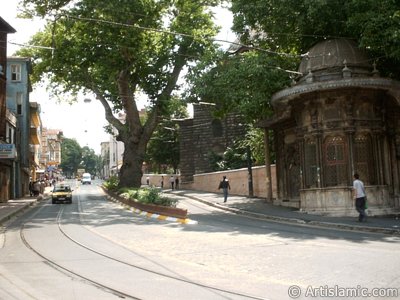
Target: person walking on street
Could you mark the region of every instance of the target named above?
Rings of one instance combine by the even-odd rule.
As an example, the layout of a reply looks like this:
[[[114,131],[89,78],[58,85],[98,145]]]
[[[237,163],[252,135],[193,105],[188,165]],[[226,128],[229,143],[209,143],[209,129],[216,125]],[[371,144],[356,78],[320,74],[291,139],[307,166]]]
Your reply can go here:
[[[171,189],[174,190],[175,179],[173,175],[171,175],[170,179]]]
[[[359,214],[358,220],[359,222],[363,222],[365,220],[366,216],[365,210],[366,202],[366,196],[364,184],[359,178],[359,174],[355,173],[354,175],[353,188],[353,197],[355,201],[355,205],[356,209]]]
[[[224,202],[224,203],[227,202],[228,192],[228,188],[230,191],[230,187],[229,180],[225,177],[227,176],[223,176],[223,177],[222,181],[220,181],[218,189],[222,189],[223,190]]]

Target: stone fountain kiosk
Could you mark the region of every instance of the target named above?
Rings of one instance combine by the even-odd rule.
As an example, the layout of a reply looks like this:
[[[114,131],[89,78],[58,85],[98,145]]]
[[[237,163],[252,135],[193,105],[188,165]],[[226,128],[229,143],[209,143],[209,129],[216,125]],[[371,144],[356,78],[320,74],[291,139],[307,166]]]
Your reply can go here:
[[[379,214],[394,213],[400,206],[400,82],[380,76],[375,64],[357,47],[355,42],[345,39],[335,39],[321,42],[312,47],[299,65],[299,72],[303,74],[293,86],[274,94],[271,100],[274,111],[273,117],[260,123],[267,130],[273,130],[276,150],[277,196],[273,203],[295,207],[308,212],[335,215],[351,215],[355,213],[352,191],[353,174],[357,172],[366,186],[370,214]]]

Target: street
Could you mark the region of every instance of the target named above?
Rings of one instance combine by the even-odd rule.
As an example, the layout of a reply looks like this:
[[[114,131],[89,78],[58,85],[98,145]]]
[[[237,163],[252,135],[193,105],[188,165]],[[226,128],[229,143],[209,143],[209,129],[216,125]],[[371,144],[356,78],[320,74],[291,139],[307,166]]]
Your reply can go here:
[[[306,227],[262,221],[232,214],[186,198],[180,198],[179,206],[187,208],[191,219],[196,220],[198,224],[187,225],[145,218],[125,209],[117,203],[107,201],[102,190],[93,181],[92,185],[74,186],[73,204],[53,204],[49,201],[43,202],[9,224],[2,232],[0,240],[0,299],[211,299],[321,299],[325,298],[344,299],[342,293],[356,293],[344,298],[361,299],[395,299],[400,285],[400,238],[395,236]]]

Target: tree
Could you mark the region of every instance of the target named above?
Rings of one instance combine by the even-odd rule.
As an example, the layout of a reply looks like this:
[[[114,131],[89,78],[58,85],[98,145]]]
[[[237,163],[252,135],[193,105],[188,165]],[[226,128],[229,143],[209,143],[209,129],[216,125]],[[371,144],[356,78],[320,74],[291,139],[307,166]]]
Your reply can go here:
[[[188,114],[186,108],[186,103],[181,100],[181,99],[174,97],[171,101],[168,114],[165,119],[160,122],[148,144],[146,159],[147,164],[156,168],[154,171],[165,172],[168,167],[173,169],[173,173],[177,172],[178,167],[180,160],[180,152],[179,145],[178,126],[174,120],[175,119],[180,119],[187,118]]]
[[[25,49],[20,54],[33,57],[35,80],[47,75],[55,93],[84,91],[94,93],[105,109],[106,120],[118,131],[117,140],[124,142],[123,164],[120,170],[120,186],[128,186],[139,187],[142,175],[142,164],[144,160],[147,145],[157,125],[166,112],[172,96],[178,87],[177,82],[185,66],[198,60],[206,53],[214,50],[215,46],[211,39],[216,33],[216,28],[212,22],[212,14],[207,8],[217,4],[219,0],[171,0],[159,1],[155,0],[143,1],[119,0],[83,0],[79,1],[59,0],[50,1],[23,0],[22,4],[27,8],[25,13],[52,17],[53,21],[49,22],[44,31],[35,35],[30,44],[51,47],[52,51],[42,48]],[[146,95],[150,103],[150,109],[145,123],[141,123],[136,102],[139,93]],[[121,122],[113,114],[122,110],[126,115],[126,122]]]
[[[82,156],[81,167],[85,169],[86,172],[91,174],[92,175],[98,175],[99,173],[99,167],[101,159],[98,155],[95,154],[94,150],[89,148],[88,146],[84,146],[82,149]]]
[[[276,55],[254,51],[249,51],[239,54],[232,54],[220,52],[192,68],[188,76],[191,86],[186,90],[187,96],[190,102],[204,101],[217,104],[216,117],[223,117],[226,113],[234,111],[241,113],[249,123],[254,123],[267,116],[271,115],[272,111],[269,100],[273,93],[290,84],[291,79],[290,77],[291,73],[285,72],[285,68],[290,68],[294,67],[293,60],[289,59],[285,60]]]
[[[368,51],[372,57],[376,58],[381,71],[387,76],[400,78],[400,44],[399,40],[400,30],[400,2],[393,0],[331,0],[327,1],[313,0],[289,0],[285,1],[273,0],[255,0],[250,3],[245,0],[232,0],[232,11],[234,15],[234,30],[242,35],[242,41],[276,53],[297,55],[300,60],[300,54],[305,54],[310,47],[317,42],[328,38],[343,37],[355,39],[361,47]]]
[[[64,174],[69,177],[73,176],[78,168],[82,160],[82,150],[80,146],[76,140],[63,137],[61,144],[61,162],[60,166],[62,169]]]

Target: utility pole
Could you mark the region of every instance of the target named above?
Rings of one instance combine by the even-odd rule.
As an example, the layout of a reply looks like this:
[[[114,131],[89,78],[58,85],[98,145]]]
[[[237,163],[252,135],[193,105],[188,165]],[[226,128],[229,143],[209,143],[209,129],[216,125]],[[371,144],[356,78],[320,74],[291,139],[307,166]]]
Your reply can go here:
[[[248,174],[248,184],[249,196],[250,198],[254,197],[253,184],[252,168],[252,164],[251,151],[249,146],[247,146],[246,149],[247,158]]]

